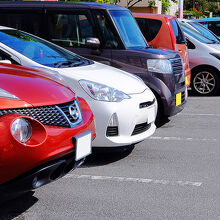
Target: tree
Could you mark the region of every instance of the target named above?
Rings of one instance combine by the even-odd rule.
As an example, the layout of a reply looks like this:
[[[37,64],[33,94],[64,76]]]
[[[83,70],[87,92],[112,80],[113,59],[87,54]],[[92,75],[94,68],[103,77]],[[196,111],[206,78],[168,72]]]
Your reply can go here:
[[[214,15],[218,15],[219,17],[218,4],[219,0],[184,0],[184,9],[186,12],[190,12],[192,14],[196,17],[200,17],[202,16],[209,15],[210,12],[213,12]]]

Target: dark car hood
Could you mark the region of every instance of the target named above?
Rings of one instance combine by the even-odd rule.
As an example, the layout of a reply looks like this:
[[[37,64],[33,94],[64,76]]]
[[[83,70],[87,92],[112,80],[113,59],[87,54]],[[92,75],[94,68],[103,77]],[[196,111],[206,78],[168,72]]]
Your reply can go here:
[[[151,47],[146,47],[148,48],[138,48],[136,49],[132,48],[132,50],[137,51],[140,53],[141,53],[146,56],[150,58],[154,58],[169,59],[180,58],[180,56],[178,52],[173,50],[161,49],[163,48],[159,49]]]

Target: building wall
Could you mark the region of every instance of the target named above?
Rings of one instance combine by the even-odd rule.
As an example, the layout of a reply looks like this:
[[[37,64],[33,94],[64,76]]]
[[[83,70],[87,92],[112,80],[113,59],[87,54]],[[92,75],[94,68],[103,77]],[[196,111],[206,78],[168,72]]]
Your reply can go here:
[[[157,0],[155,0],[155,6],[151,8],[149,6],[149,1],[151,0],[142,0],[136,4],[131,8],[130,9],[131,12],[142,13],[150,13],[161,14],[162,12],[162,5],[161,1]],[[178,10],[178,3],[173,3],[171,0],[171,6],[169,12],[168,12],[165,14],[175,15],[177,10]],[[127,4],[128,0],[119,0],[121,1],[117,4],[124,7],[127,7]],[[135,3],[135,0],[134,1]]]

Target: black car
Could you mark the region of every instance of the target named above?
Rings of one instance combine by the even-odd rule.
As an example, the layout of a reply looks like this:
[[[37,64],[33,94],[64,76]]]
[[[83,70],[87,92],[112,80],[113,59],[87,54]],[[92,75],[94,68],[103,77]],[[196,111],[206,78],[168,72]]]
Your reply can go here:
[[[128,9],[119,6],[93,3],[77,3],[55,2],[22,2],[0,2],[0,25],[12,27],[28,32],[46,39],[80,55],[91,59],[126,71],[138,75],[151,88],[155,95],[159,105],[160,113],[166,116],[170,116],[174,115],[182,110],[186,101],[187,94],[186,93],[185,79],[181,57],[178,52],[169,50],[165,51],[149,47],[140,30],[135,20]]]

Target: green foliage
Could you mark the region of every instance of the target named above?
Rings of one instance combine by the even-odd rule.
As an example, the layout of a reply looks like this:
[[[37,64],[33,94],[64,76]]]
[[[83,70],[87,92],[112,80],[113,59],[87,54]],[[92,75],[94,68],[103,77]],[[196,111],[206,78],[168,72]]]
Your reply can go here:
[[[214,16],[220,16],[220,13],[217,8],[219,0],[184,0],[184,9],[186,12],[187,13],[191,13],[194,17],[198,17],[209,16],[209,13],[212,12]]]
[[[169,12],[169,9],[171,5],[171,1],[175,3],[178,3],[178,0],[159,0],[162,1],[162,12],[165,12],[163,13],[168,12]]]
[[[149,7],[152,8],[156,5],[155,1],[149,1]]]

